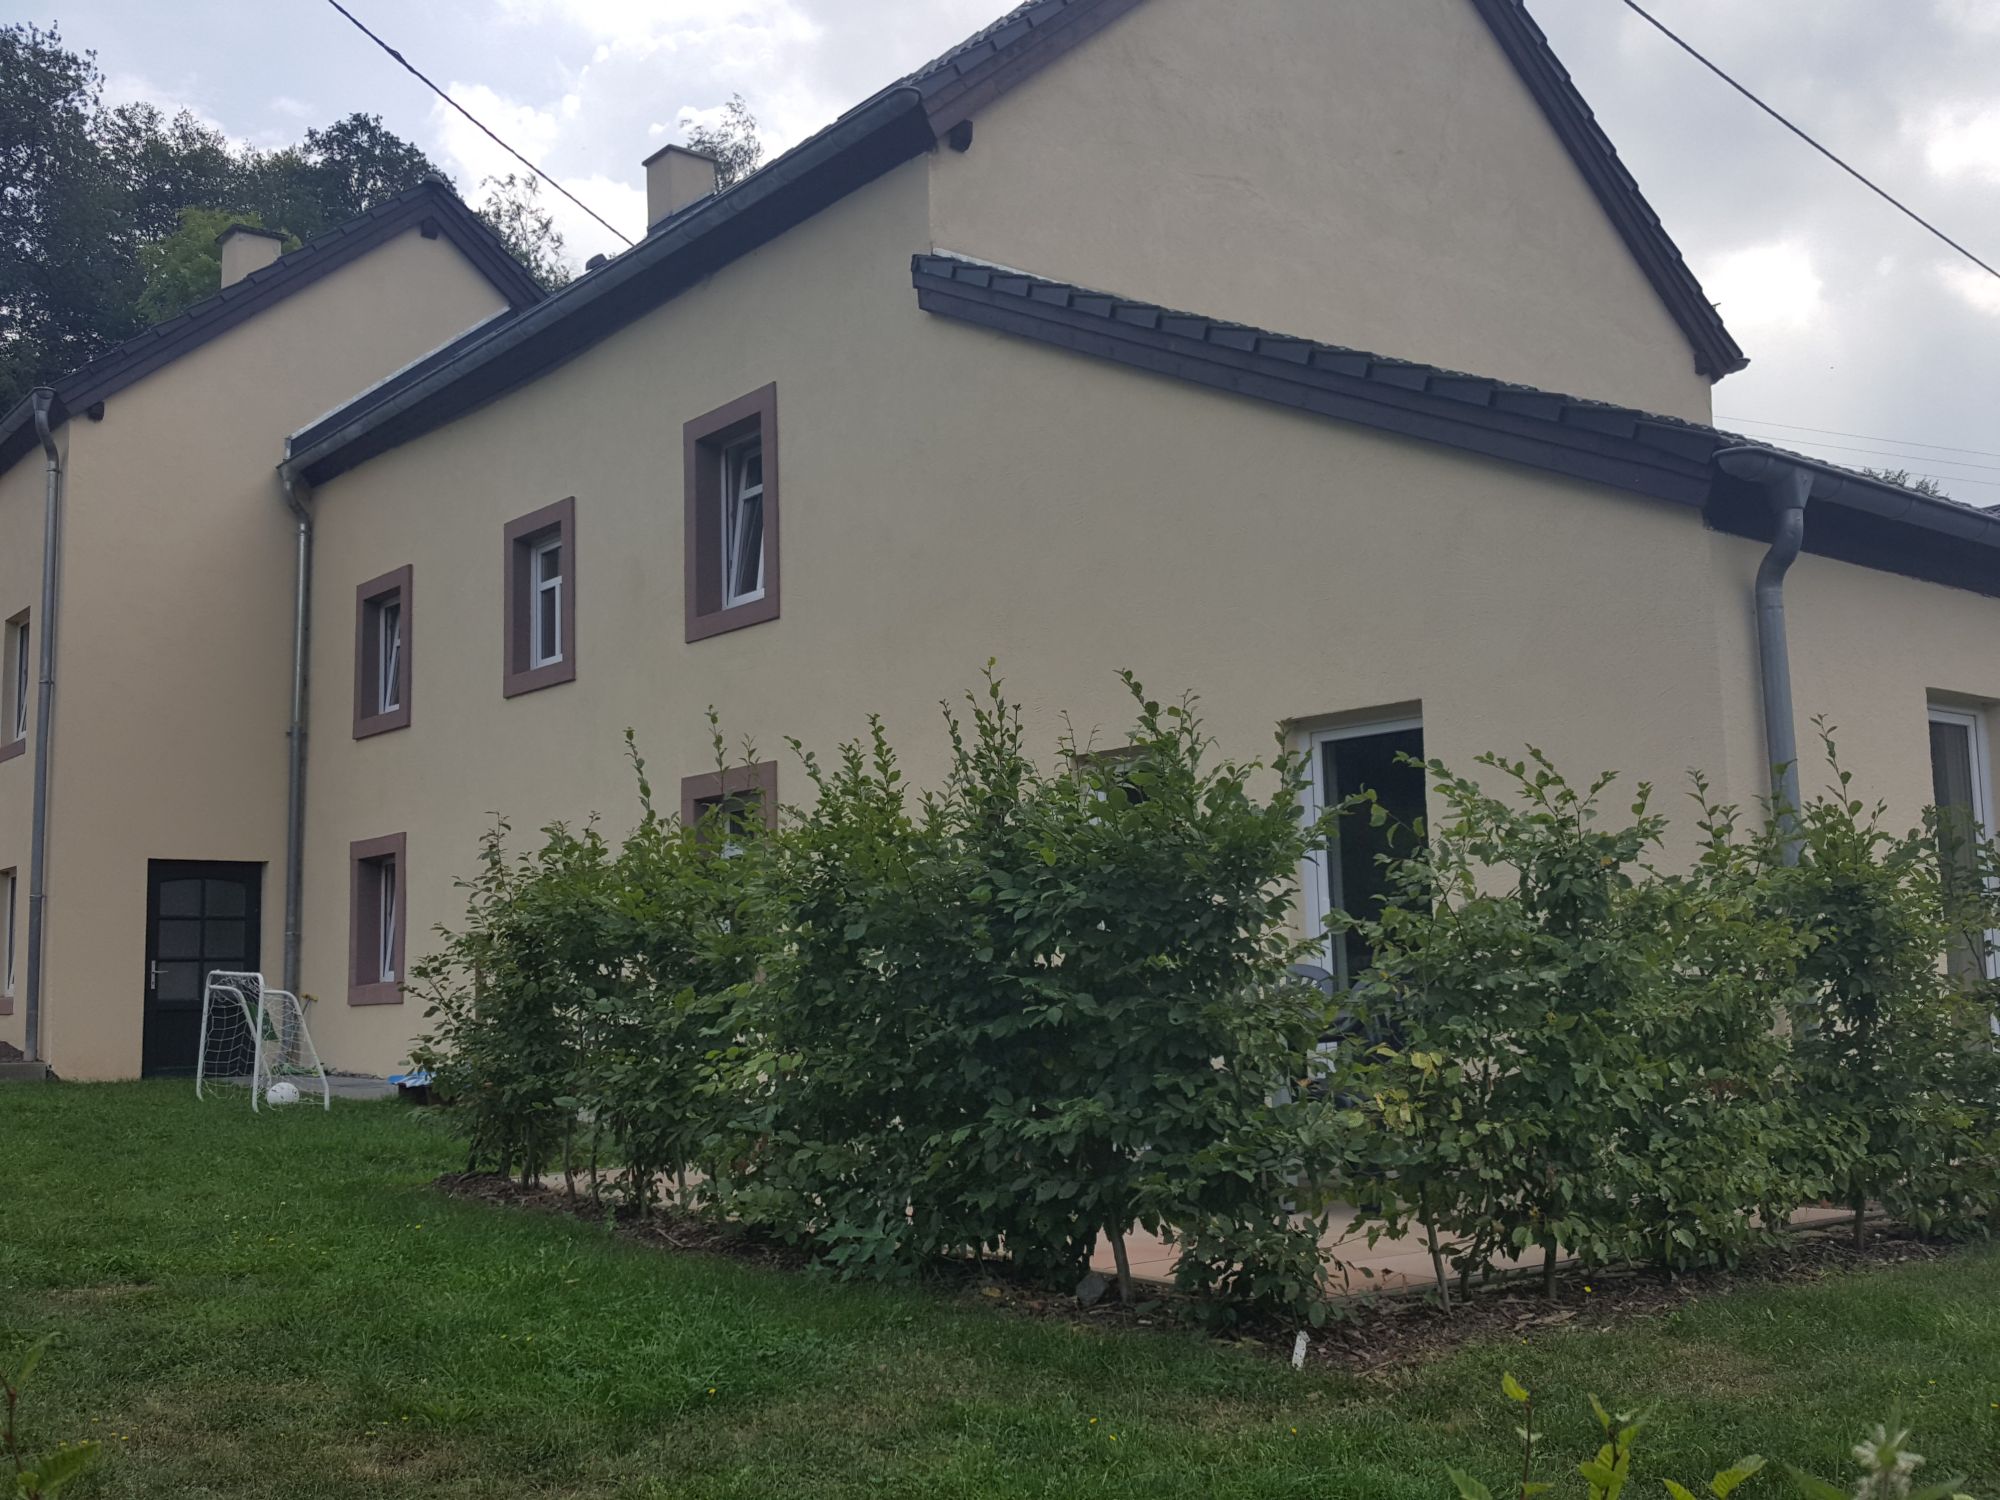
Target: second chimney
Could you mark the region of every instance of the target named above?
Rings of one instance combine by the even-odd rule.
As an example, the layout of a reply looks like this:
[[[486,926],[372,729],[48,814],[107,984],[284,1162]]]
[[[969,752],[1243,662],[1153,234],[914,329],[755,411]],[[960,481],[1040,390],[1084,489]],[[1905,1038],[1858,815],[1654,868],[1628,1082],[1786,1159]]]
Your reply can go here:
[[[715,159],[679,145],[668,145],[644,161],[647,177],[648,229],[688,206],[717,192],[717,163]]]
[[[225,288],[278,259],[283,252],[285,236],[276,232],[239,223],[231,225],[218,236],[217,244],[220,255],[220,285]]]

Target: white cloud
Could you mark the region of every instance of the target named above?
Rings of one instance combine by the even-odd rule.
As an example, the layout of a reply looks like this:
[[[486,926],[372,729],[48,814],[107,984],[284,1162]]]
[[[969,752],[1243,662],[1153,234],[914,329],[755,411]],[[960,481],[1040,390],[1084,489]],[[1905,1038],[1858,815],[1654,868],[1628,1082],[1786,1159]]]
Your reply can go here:
[[[2000,318],[2000,280],[1970,265],[1944,264],[1938,267],[1939,277],[1950,292],[1978,312]]]
[[[777,60],[781,48],[811,45],[821,32],[797,0],[500,0],[501,15],[512,22],[534,24],[559,19],[585,32],[599,43],[593,59],[601,63],[617,55],[645,58],[661,51],[698,53],[718,67],[767,65]]]
[[[1703,280],[1726,320],[1734,329],[1801,332],[1815,325],[1824,314],[1823,284],[1809,249],[1796,239],[1740,248],[1714,259]]]
[[[293,119],[310,119],[317,113],[312,105],[289,96],[282,95],[271,98],[267,107],[274,113]]]
[[[1937,13],[1946,24],[1962,31],[1977,34],[2000,33],[2000,0],[1938,0]]]
[[[1920,131],[1925,138],[1926,162],[1934,175],[1948,181],[1969,179],[2000,184],[2000,104],[1977,109],[1962,107],[1937,111]]]

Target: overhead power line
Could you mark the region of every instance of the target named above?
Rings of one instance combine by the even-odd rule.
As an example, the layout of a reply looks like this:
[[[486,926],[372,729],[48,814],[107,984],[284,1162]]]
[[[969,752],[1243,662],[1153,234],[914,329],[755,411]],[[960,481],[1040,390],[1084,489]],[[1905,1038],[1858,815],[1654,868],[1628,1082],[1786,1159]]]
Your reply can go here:
[[[634,242],[579,199],[559,182],[527,159],[405,58],[400,52],[362,22],[338,0],[327,0],[332,7],[399,64],[539,179],[544,181],[629,247]]]
[[[1968,449],[1920,441],[1777,422],[1737,417],[1717,416],[1717,422],[1729,425],[1772,428],[1854,438],[1869,442],[1886,443],[1905,448],[1912,447],[2000,459],[2000,451]]]
[[[1942,458],[1935,455],[1922,455],[1876,448],[1826,443],[1818,440],[1800,439],[1785,439],[1809,446],[1839,452],[1866,454],[1878,457],[1936,466],[1940,465],[2000,473],[2000,465],[1977,463],[1964,460]]]
[[[1667,38],[1762,111],[1841,169],[1980,269],[2000,280],[2000,271],[1939,229],[1819,142],[1706,57],[1633,0],[1623,0],[1627,6]]]

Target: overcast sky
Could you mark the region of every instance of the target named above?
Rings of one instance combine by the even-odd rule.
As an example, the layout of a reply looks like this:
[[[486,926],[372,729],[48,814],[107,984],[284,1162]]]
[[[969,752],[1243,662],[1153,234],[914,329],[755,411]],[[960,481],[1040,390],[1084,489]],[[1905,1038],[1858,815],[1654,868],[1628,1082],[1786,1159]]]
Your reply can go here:
[[[1535,14],[1754,364],[1717,388],[1718,418],[1842,462],[1931,473],[1961,500],[2000,504],[2000,282],[1962,260],[1743,101],[1614,0],[1529,0]],[[644,228],[640,159],[679,134],[687,117],[741,91],[774,151],[797,142],[856,101],[995,18],[1008,0],[352,0],[349,7],[520,150],[630,235]],[[1990,263],[2000,265],[2000,0],[1648,0],[1648,8],[1753,89]],[[377,113],[449,169],[467,194],[512,163],[319,0],[62,0],[57,12],[69,44],[96,50],[112,96],[188,107],[238,140],[274,146],[354,109]],[[574,259],[618,245],[603,229],[554,199]],[[1300,4],[1396,4],[1400,0],[1296,0]]]

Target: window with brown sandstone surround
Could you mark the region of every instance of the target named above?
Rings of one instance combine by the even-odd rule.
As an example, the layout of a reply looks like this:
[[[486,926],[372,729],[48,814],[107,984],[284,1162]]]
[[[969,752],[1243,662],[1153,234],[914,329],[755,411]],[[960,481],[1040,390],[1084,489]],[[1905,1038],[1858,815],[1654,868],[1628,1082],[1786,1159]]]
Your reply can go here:
[[[352,735],[357,739],[409,726],[411,721],[412,643],[412,567],[407,565],[357,587],[354,726]]]
[[[702,838],[728,853],[740,832],[755,820],[774,828],[778,811],[778,766],[772,761],[684,778],[681,783],[681,816],[684,825],[697,830]]]
[[[504,695],[510,698],[575,679],[576,674],[574,497],[569,497],[513,521],[505,528]]]
[[[4,697],[0,697],[0,762],[24,754],[27,742],[33,673],[29,612],[24,610],[5,622],[4,641]]]
[[[16,995],[17,955],[19,945],[18,882],[16,870],[0,870],[0,924],[4,925],[4,950],[0,950],[0,1015],[12,1014]]]
[[[352,843],[350,850],[350,960],[349,1005],[401,1004],[407,922],[406,834],[398,834]]]
[[[684,429],[685,591],[686,639],[690,642],[778,618],[780,611],[779,480],[776,387],[774,383],[687,423]]]

